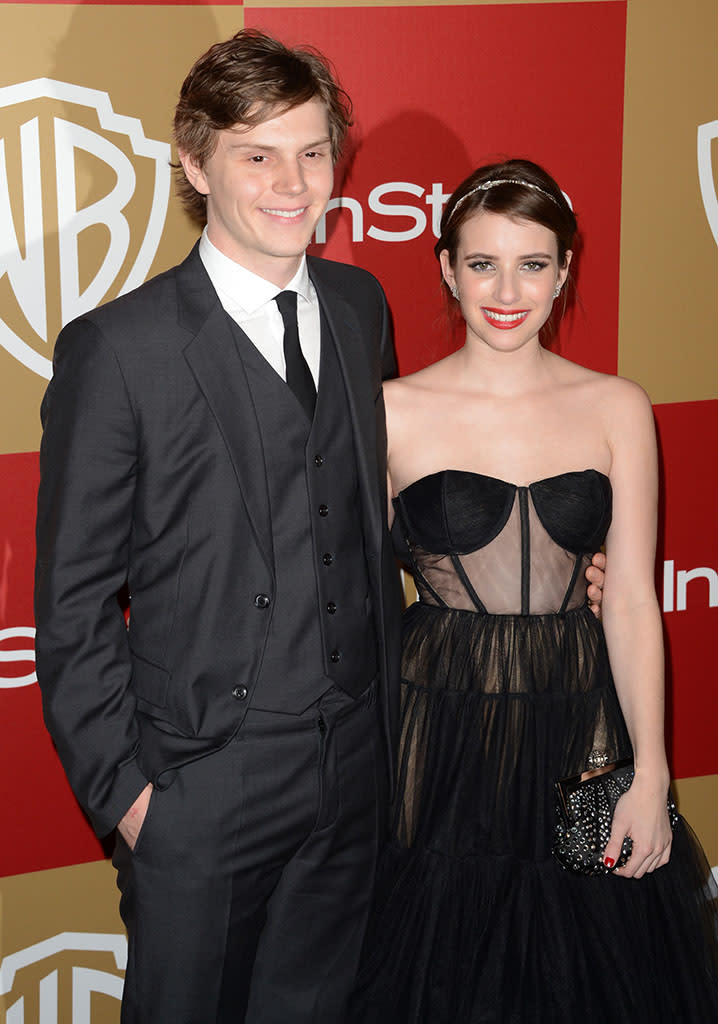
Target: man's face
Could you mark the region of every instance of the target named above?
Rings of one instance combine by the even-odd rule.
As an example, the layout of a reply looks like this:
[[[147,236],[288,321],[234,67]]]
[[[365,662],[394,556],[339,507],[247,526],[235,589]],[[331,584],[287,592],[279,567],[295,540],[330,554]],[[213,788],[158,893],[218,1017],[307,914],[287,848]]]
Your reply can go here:
[[[326,107],[319,99],[313,99],[253,127],[238,126],[218,132],[216,150],[201,168],[185,153],[180,156],[186,176],[196,189],[207,196],[207,227],[209,239],[223,254],[280,287],[286,285],[296,271],[317,223],[330,197],[333,185],[333,166]]]

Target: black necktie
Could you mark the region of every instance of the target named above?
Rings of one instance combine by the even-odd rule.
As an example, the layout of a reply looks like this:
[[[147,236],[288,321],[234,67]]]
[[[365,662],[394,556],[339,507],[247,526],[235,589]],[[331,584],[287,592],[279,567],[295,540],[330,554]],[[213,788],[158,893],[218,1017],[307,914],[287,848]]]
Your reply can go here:
[[[300,346],[297,316],[297,293],[293,291],[283,291],[277,295],[275,299],[283,320],[284,328],[284,339],[283,344],[286,368],[286,382],[294,393],[310,420],[313,418],[316,399],[316,390],[312,375]]]

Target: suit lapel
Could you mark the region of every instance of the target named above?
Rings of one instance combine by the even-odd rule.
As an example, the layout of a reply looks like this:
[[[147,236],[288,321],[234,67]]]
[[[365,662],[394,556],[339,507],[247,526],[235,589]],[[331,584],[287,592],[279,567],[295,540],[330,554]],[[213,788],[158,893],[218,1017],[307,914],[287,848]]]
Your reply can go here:
[[[376,547],[381,536],[382,520],[377,482],[375,399],[370,372],[367,348],[355,311],[335,290],[322,281],[314,266],[310,265],[310,272],[328,326],[333,338],[348,400],[348,410],[353,425],[358,475],[367,522],[365,541],[372,549]]]
[[[179,322],[193,336],[184,349],[185,358],[215,418],[227,448],[255,537],[270,570],[274,567],[266,472],[257,412],[233,334],[236,329],[222,307],[203,266],[196,247],[178,270]]]

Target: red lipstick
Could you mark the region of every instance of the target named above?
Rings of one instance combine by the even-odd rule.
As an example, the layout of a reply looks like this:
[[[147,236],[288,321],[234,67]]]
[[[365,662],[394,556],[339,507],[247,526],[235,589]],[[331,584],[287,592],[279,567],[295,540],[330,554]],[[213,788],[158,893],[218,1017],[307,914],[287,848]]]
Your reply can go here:
[[[486,320],[491,326],[501,330],[510,330],[522,324],[528,315],[529,310],[509,310],[491,307],[481,307],[482,312]]]

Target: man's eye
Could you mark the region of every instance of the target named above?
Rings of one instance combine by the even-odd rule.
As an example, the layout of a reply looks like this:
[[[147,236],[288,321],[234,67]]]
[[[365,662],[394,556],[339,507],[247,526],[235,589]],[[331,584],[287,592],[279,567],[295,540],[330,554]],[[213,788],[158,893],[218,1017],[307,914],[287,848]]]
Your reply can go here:
[[[266,159],[265,155],[258,154],[251,157],[251,162],[258,163],[263,163]]]

